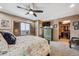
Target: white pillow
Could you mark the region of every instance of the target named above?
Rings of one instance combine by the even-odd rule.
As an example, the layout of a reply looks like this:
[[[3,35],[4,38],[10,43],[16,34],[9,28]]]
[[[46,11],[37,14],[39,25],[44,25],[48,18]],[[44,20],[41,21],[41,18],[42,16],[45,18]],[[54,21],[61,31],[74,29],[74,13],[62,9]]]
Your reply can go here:
[[[6,41],[1,34],[0,32],[0,51],[7,51],[8,49],[8,45]]]

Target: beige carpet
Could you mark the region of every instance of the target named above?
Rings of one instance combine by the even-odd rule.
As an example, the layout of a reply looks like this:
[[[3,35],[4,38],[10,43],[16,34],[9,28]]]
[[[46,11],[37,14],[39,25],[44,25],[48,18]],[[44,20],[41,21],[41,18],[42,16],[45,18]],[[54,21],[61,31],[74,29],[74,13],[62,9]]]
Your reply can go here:
[[[50,43],[51,51],[51,56],[79,56],[79,50],[73,49],[74,48],[71,49],[69,48],[68,43],[61,41],[53,41]]]

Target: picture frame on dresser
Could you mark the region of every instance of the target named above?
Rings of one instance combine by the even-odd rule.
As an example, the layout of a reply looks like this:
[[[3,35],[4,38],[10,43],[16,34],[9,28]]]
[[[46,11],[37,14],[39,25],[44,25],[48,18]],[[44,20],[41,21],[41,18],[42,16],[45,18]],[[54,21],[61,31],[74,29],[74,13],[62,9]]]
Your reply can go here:
[[[9,19],[0,19],[0,29],[4,30],[9,29],[11,29],[11,20]]]

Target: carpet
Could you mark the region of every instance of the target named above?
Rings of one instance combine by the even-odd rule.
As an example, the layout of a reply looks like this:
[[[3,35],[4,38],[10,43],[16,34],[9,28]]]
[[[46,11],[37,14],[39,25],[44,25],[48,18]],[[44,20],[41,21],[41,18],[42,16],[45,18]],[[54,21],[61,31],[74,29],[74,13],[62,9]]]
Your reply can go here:
[[[77,50],[74,48],[71,49],[71,47],[70,49],[68,43],[63,42],[59,41],[53,41],[51,42],[50,43],[50,47],[51,51],[50,55],[53,56],[79,56],[79,50]]]

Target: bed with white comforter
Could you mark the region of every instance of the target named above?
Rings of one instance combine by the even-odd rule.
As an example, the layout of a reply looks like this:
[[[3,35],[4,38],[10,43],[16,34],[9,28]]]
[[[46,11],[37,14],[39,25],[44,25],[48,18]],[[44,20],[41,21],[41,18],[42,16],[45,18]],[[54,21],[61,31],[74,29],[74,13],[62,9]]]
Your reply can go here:
[[[5,40],[0,33],[0,55],[3,56],[45,56],[50,53],[50,48],[48,43],[47,40],[46,40],[43,38],[42,38],[35,36],[21,36],[17,37],[16,44],[14,45],[8,45]]]

